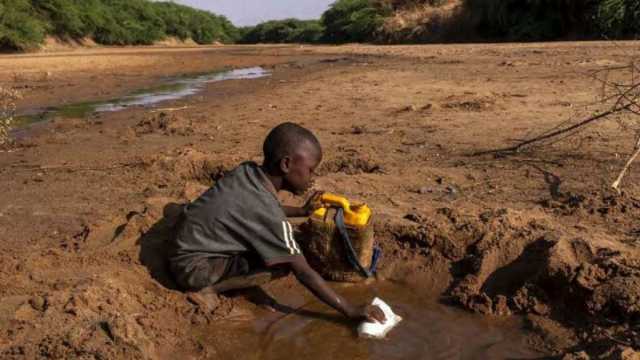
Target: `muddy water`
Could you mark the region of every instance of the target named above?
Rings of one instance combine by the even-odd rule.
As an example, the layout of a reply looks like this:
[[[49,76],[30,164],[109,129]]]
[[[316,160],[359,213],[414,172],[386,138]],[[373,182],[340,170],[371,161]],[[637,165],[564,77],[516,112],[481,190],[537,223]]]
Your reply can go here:
[[[254,67],[209,73],[196,76],[179,78],[170,80],[156,87],[137,91],[127,96],[106,101],[79,103],[43,109],[33,109],[17,116],[15,120],[15,126],[22,127],[57,117],[68,118],[83,118],[94,113],[113,112],[135,107],[151,107],[163,102],[181,99],[199,93],[207,84],[217,82],[229,80],[252,79],[266,77],[270,75],[268,71],[260,67]]]
[[[351,299],[365,302],[378,295],[405,319],[383,340],[358,339],[355,330],[355,325],[344,321],[318,302],[312,301],[296,312],[273,321],[263,319],[255,328],[263,334],[261,349],[256,355],[257,359],[385,359],[532,359],[545,356],[526,345],[527,334],[522,330],[521,319],[515,318],[502,319],[480,316],[439,304],[432,298],[427,298],[414,289],[391,284],[378,284],[366,289],[358,288],[339,290]]]

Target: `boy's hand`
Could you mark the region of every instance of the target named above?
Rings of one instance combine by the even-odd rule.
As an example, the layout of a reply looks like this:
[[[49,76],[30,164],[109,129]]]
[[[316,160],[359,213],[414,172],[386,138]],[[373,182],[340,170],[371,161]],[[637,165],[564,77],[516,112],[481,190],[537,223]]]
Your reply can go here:
[[[360,320],[364,319],[368,322],[377,322],[383,325],[386,321],[386,317],[384,313],[378,306],[372,305],[366,305],[357,309],[355,314],[351,315],[352,319]]]
[[[322,206],[321,201],[320,203],[320,198],[324,192],[320,191],[315,191],[309,198],[303,206],[302,208],[305,215],[306,216],[307,216],[311,215],[314,211]]]

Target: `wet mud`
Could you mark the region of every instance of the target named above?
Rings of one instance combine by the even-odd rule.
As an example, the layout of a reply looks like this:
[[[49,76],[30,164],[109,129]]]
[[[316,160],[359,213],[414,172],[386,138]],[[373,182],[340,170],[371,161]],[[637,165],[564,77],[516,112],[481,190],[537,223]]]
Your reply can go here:
[[[217,71],[207,74],[202,74],[195,76],[187,76],[176,79],[170,79],[153,88],[137,90],[131,94],[118,98],[105,101],[79,103],[65,105],[61,107],[52,107],[40,110],[36,109],[24,110],[16,115],[14,125],[19,131],[32,124],[53,119],[80,119],[92,116],[100,113],[121,111],[131,107],[140,107],[151,108],[165,102],[179,100],[189,96],[193,96],[201,92],[207,84],[221,81],[236,80],[249,80],[269,76],[269,72],[261,67],[253,67],[226,71]]]
[[[371,340],[358,338],[353,325],[344,321],[313,301],[302,307],[298,312],[268,323],[263,333],[263,338],[257,359],[282,359],[291,356],[312,359],[340,358],[351,359],[535,359],[546,355],[533,349],[527,342],[526,332],[522,330],[522,318],[490,318],[476,315],[438,303],[429,293],[421,294],[420,283],[398,285],[386,282],[379,282],[366,287],[356,286],[341,291],[346,295],[361,302],[368,302],[376,295],[394,306],[394,310],[405,319],[383,340]]]

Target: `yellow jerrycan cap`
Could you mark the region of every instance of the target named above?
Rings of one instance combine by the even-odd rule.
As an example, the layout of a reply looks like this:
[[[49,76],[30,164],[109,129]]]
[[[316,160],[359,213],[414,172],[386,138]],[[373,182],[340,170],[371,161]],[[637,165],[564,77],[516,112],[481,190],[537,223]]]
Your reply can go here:
[[[343,208],[344,212],[345,225],[351,226],[362,227],[368,225],[371,215],[371,209],[366,204],[356,205],[351,205],[348,199],[341,196],[329,193],[323,193],[319,200],[322,205],[319,209],[315,210],[312,217],[322,220],[325,218],[328,208],[333,207]]]

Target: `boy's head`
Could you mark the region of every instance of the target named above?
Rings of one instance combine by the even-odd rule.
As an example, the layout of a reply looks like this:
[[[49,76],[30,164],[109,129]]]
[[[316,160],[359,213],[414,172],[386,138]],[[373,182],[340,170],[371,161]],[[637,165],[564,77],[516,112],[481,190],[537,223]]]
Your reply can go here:
[[[263,166],[271,176],[280,176],[282,179],[282,188],[295,193],[301,193],[307,190],[311,186],[314,169],[318,166],[322,159],[322,150],[319,141],[311,131],[291,122],[287,122],[279,125],[272,129],[265,140],[263,147],[264,158],[264,162]]]

